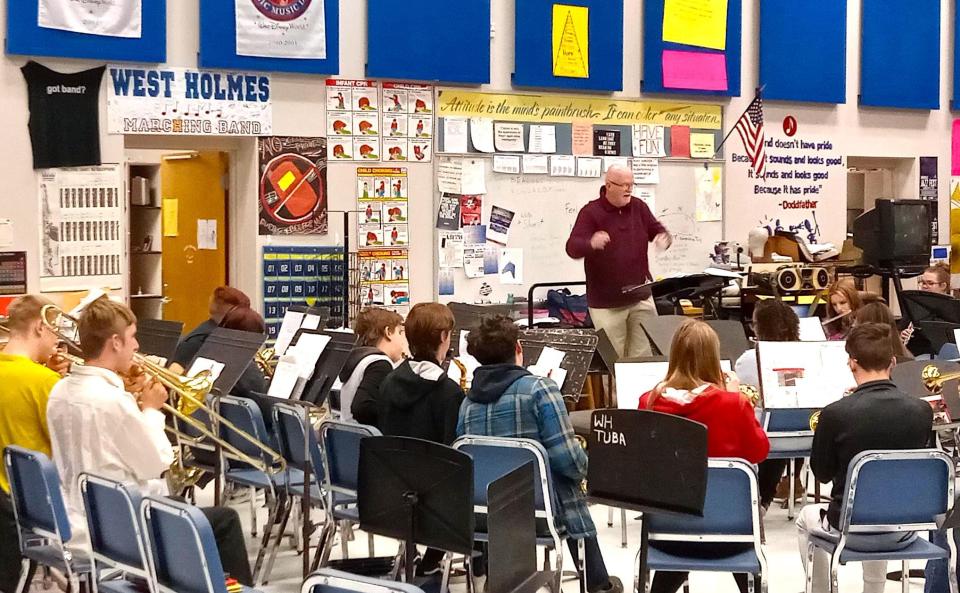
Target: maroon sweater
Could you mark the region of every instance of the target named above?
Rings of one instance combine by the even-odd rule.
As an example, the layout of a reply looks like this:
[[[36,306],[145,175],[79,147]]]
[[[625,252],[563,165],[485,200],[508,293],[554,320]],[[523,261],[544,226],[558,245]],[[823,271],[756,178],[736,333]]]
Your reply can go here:
[[[616,308],[632,305],[650,296],[650,291],[640,291],[624,294],[621,290],[627,286],[642,284],[652,279],[649,271],[648,245],[658,234],[666,232],[666,228],[656,219],[646,204],[634,197],[626,207],[617,208],[605,199],[606,188],[602,186],[599,198],[590,202],[581,209],[566,245],[566,253],[573,259],[583,259],[587,285],[587,305],[593,308]],[[603,250],[594,251],[589,243],[592,236],[597,231],[607,231],[611,240]]]

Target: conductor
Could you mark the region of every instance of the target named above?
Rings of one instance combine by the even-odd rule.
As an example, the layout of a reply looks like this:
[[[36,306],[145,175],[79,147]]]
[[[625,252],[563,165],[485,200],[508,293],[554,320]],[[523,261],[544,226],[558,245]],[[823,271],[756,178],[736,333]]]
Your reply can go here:
[[[650,289],[640,289],[624,293],[623,287],[643,284],[653,279],[649,271],[648,246],[652,241],[660,250],[669,249],[673,239],[665,227],[656,219],[646,203],[632,196],[633,176],[630,170],[621,166],[611,166],[608,170],[598,198],[590,202],[581,209],[566,245],[566,253],[573,259],[583,259],[587,286],[587,298],[590,315],[596,328],[603,329],[621,357],[647,356],[653,353],[641,324],[643,320],[658,315]]]

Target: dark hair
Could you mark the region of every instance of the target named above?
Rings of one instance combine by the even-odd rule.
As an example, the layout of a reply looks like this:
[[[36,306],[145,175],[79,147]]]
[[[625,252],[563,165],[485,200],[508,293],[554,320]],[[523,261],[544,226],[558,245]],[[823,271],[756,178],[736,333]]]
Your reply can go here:
[[[415,360],[424,360],[437,362],[437,350],[442,342],[444,333],[452,331],[455,324],[453,314],[447,306],[439,303],[419,303],[414,305],[408,314],[404,325],[407,339],[411,354]]]
[[[359,346],[375,347],[380,340],[386,336],[387,331],[403,325],[403,318],[397,313],[387,309],[370,307],[363,309],[358,315],[354,324],[354,330],[359,339]]]
[[[248,307],[235,307],[226,313],[218,326],[225,328],[263,334],[266,328],[263,319],[259,313]]]
[[[855,325],[847,336],[845,349],[851,359],[855,360],[860,367],[868,371],[881,371],[890,367],[891,361],[895,355],[893,345],[890,339],[890,327],[884,324],[871,322]]]
[[[81,313],[77,324],[81,350],[85,359],[92,359],[98,357],[102,352],[107,341],[114,335],[122,335],[127,328],[136,323],[136,318],[132,311],[125,305],[111,300],[104,295],[87,305]]]
[[[24,295],[12,301],[8,307],[6,325],[12,333],[19,333],[28,331],[31,327],[35,327],[35,323],[40,320],[43,307],[52,303],[46,298],[34,295]]]
[[[900,333],[896,323],[896,320],[891,310],[885,304],[878,302],[873,302],[861,307],[856,314],[856,325],[869,323],[882,324],[889,328],[889,338],[892,344],[895,356],[905,358],[912,358],[912,356],[906,349],[900,337]]]
[[[478,327],[471,329],[467,339],[467,352],[483,365],[494,364],[513,363],[515,359],[516,346],[520,337],[520,328],[509,318],[502,315],[483,317]]]
[[[758,302],[754,311],[755,326],[754,330],[759,341],[774,341],[778,342],[791,341],[799,341],[799,319],[793,309],[781,301],[773,299],[769,299]]]

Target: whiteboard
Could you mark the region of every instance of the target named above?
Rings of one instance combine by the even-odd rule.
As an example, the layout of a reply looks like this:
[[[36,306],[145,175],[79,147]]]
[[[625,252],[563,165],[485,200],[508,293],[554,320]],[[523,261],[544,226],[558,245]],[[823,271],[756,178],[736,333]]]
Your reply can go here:
[[[483,156],[439,157],[438,162],[449,160],[482,161],[485,168],[486,192],[482,205],[482,222],[487,223],[493,205],[516,212],[506,247],[523,249],[523,285],[501,284],[498,275],[489,275],[479,278],[467,278],[462,268],[454,268],[454,296],[437,296],[440,302],[481,302],[481,286],[488,284],[492,292],[482,299],[495,303],[507,301],[508,295],[526,296],[531,284],[549,282],[571,282],[584,280],[583,260],[573,260],[566,255],[565,245],[580,208],[597,198],[603,182],[601,178],[553,177],[546,175],[501,174],[492,172],[492,158]],[[665,254],[655,255],[651,244],[651,271],[656,278],[679,273],[701,273],[709,264],[709,256],[715,243],[722,240],[722,222],[695,222],[695,175],[704,165],[704,160],[660,159],[660,184],[640,187],[655,189],[655,214],[674,236],[674,245]],[[434,216],[439,206],[439,195],[435,183]],[[575,293],[584,293],[584,287],[570,289]],[[435,255],[435,268],[439,277],[439,262]],[[435,254],[439,235],[435,233]],[[535,298],[546,296],[538,293]]]

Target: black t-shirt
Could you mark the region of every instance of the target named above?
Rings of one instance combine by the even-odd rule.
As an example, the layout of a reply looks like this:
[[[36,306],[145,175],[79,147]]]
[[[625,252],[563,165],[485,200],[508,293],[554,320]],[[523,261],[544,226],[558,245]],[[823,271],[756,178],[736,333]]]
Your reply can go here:
[[[99,90],[105,67],[100,67],[76,73],[59,73],[30,60],[21,70],[27,83],[30,115],[29,128],[33,152],[33,169],[101,164],[99,132]]]

